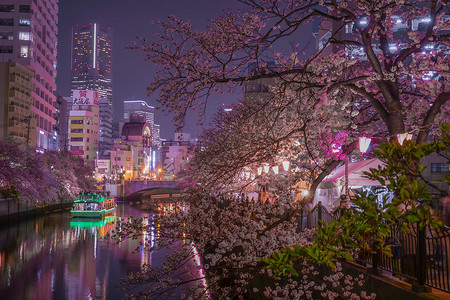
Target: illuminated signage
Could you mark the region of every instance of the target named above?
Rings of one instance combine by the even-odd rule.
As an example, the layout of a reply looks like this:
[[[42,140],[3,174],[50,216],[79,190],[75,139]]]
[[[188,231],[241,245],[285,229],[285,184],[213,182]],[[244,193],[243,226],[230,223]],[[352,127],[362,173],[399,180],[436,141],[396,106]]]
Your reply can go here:
[[[88,90],[74,90],[73,93],[73,105],[94,105],[98,106],[99,104],[99,96],[98,91]]]

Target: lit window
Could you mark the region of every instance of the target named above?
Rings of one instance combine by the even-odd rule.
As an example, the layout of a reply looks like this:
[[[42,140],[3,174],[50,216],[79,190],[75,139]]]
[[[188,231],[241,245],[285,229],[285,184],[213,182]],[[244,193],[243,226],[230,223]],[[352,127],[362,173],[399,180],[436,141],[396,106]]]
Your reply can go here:
[[[24,58],[28,58],[29,56],[29,52],[28,54],[29,48],[28,46],[20,46],[20,57]]]
[[[450,164],[442,163],[432,163],[431,166],[431,172],[434,173],[450,173]]]
[[[31,26],[31,21],[28,19],[20,19],[19,22],[19,26]]]
[[[19,32],[19,40],[33,41],[33,37],[32,33],[28,32]]]

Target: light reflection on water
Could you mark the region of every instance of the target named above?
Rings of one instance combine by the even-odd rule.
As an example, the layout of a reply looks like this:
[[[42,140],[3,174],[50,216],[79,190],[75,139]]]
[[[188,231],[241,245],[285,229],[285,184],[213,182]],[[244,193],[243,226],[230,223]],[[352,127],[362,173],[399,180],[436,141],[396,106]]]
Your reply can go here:
[[[6,227],[0,228],[0,293],[3,299],[122,299],[127,292],[119,291],[120,279],[130,272],[140,271],[143,264],[162,265],[161,257],[164,253],[145,251],[140,242],[145,242],[149,239],[154,244],[156,233],[152,231],[144,235],[142,241],[126,239],[119,244],[112,240],[104,239],[105,235],[113,229],[115,219],[126,219],[130,216],[136,217],[149,216],[149,213],[143,212],[125,204],[120,203],[115,216],[101,221],[90,220],[82,221],[71,219],[69,212],[49,215]]]

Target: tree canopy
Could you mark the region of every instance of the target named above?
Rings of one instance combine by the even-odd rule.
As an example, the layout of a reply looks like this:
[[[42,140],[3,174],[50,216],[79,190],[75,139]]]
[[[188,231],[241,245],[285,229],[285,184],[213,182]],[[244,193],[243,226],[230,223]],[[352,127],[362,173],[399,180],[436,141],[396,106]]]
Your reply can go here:
[[[93,190],[94,186],[94,181],[89,170],[82,159],[65,152],[46,152],[43,154],[38,153],[34,150],[14,140],[4,139],[0,139],[0,181],[2,192],[5,197],[14,197],[30,205],[39,205],[60,199],[63,201],[69,201],[74,198],[77,193],[84,190]]]
[[[448,64],[449,10],[447,1],[432,0],[412,1],[385,0],[379,1],[315,1],[241,0],[246,9],[239,11],[227,11],[220,17],[211,21],[210,26],[202,31],[194,30],[189,22],[171,16],[165,21],[157,21],[161,28],[161,33],[155,35],[157,41],[148,44],[144,38],[130,47],[146,51],[147,59],[159,66],[159,71],[148,89],[150,94],[159,93],[158,101],[166,108],[176,113],[175,121],[181,126],[188,109],[198,109],[201,115],[211,94],[225,91],[257,79],[273,78],[282,87],[283,95],[288,92],[303,99],[305,91],[313,91],[321,101],[317,106],[326,106],[337,102],[349,109],[360,102],[368,103],[378,114],[391,138],[395,138],[396,134],[414,131],[417,142],[425,141],[437,118],[448,118],[450,94]],[[319,46],[309,58],[302,57],[300,36],[305,33],[305,24],[313,24],[319,39]],[[257,67],[249,74],[248,66],[256,63]],[[293,43],[288,51],[285,46],[287,41]],[[352,95],[353,102],[341,95]]]

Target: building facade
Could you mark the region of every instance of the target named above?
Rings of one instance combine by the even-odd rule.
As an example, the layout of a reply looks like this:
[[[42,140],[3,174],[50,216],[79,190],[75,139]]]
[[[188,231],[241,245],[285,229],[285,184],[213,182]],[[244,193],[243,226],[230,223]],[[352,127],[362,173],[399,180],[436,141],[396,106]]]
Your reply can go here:
[[[99,155],[101,156],[105,154],[112,148],[113,142],[113,115],[112,106],[108,99],[102,97],[99,102]]]
[[[17,62],[34,72],[32,97],[34,101],[32,108],[33,117],[36,121],[36,147],[47,150],[55,134],[54,128],[55,124],[55,107],[56,97],[53,92],[56,90],[57,40],[58,9],[57,0],[12,0],[7,3],[3,0],[0,6],[0,62]]]
[[[34,73],[25,67],[13,62],[7,63],[0,63],[0,138],[13,138],[21,140],[22,142],[34,147],[36,146],[36,120],[33,116],[32,108],[34,103],[32,95],[33,89],[33,81]]]
[[[161,147],[160,126],[154,122],[155,108],[152,106],[148,105],[146,101],[140,100],[124,100],[124,118],[125,122],[129,120],[131,114],[137,114],[141,116],[145,116],[145,121],[150,125],[152,132],[152,144],[155,150],[159,150]]]
[[[85,91],[75,90],[73,93],[73,101],[72,108],[69,114],[68,138],[69,150],[72,153],[81,156],[85,161],[89,165],[94,169],[97,157],[98,157],[99,131],[99,106],[98,91]]]
[[[137,114],[131,114],[129,121],[122,126],[120,145],[116,145],[116,149],[118,148],[123,149],[127,146],[128,151],[131,151],[131,172],[127,169],[125,169],[125,177],[128,179],[137,179],[148,178],[150,173],[153,168],[154,163],[152,163],[153,154],[152,143],[152,132],[150,126],[145,120],[145,116],[140,116]]]
[[[59,150],[68,150],[68,117],[69,115],[68,104],[69,101],[72,106],[72,98],[68,97],[63,97],[59,95],[56,101],[57,104],[55,108],[56,114],[56,118],[55,120],[57,125],[55,129],[58,137],[57,139],[58,145]]]

